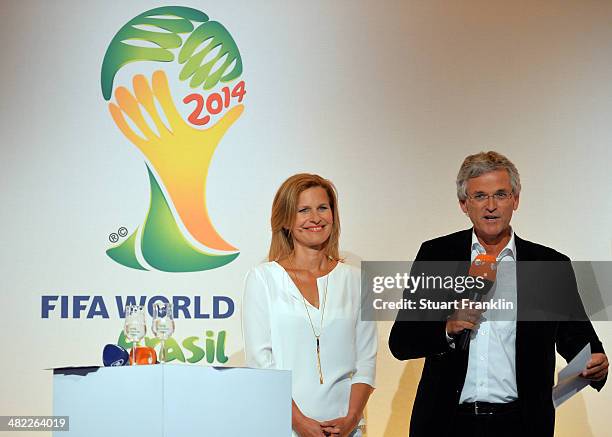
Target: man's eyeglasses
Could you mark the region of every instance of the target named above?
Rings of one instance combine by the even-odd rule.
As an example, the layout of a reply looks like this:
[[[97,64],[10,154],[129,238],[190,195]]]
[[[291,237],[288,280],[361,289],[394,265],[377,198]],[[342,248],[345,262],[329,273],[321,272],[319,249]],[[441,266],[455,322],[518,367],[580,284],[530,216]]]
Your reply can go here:
[[[499,191],[492,195],[488,195],[483,193],[478,193],[474,195],[470,195],[467,197],[475,202],[482,204],[486,202],[491,198],[497,202],[503,202],[508,200],[512,197],[513,193],[503,191]]]

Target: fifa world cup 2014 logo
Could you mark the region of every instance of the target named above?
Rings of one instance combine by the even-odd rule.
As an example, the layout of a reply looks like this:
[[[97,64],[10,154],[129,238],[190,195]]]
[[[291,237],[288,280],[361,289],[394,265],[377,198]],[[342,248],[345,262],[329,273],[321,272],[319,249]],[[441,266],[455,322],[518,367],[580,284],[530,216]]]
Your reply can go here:
[[[233,38],[222,24],[212,20],[203,12],[188,7],[168,6],[153,9],[138,15],[122,27],[112,40],[104,57],[101,74],[101,85],[104,99],[110,101],[109,108],[113,120],[126,139],[138,148],[145,158],[151,191],[150,206],[143,225],[137,228],[126,240],[107,250],[108,257],[125,266],[143,270],[153,269],[171,272],[203,271],[226,265],[238,256],[238,250],[221,237],[211,222],[206,203],[206,186],[208,170],[216,148],[227,131],[242,114],[244,107],[242,102],[246,93],[242,73],[242,59]],[[193,108],[189,115],[180,114],[187,108]],[[180,95],[181,87],[190,93]]]

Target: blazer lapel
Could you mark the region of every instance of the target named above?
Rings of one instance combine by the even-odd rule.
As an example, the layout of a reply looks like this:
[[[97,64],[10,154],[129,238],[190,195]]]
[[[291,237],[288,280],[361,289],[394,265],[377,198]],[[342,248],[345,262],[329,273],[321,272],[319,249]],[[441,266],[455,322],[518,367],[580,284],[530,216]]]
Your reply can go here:
[[[471,258],[471,243],[473,230],[471,228],[457,233],[449,250],[449,256],[448,260],[457,262],[457,275],[468,275]],[[469,350],[469,345],[468,349],[464,351],[456,349],[452,356],[455,363],[453,367],[455,374],[458,389],[457,392],[457,403],[459,400],[459,396],[464,384],[468,366]]]
[[[521,397],[522,379],[524,366],[528,364],[530,347],[529,344],[530,337],[529,332],[531,324],[521,320],[521,298],[529,289],[529,284],[526,276],[521,268],[521,262],[535,260],[535,255],[532,250],[532,245],[527,241],[522,239],[515,234],[515,238],[517,269],[517,315],[515,345],[515,371],[519,398]]]
[[[452,247],[449,248],[449,253],[450,255],[449,260],[456,261],[470,261],[471,255],[471,248],[472,228],[462,231],[457,233],[457,236],[454,240]]]

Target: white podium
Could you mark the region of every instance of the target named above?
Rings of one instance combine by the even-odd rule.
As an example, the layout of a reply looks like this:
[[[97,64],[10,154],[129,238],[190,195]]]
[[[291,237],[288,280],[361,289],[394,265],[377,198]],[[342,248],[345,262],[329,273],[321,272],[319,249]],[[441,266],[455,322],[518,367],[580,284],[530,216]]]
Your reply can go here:
[[[179,437],[185,436],[230,437],[236,436],[291,437],[291,376],[289,371],[249,369],[245,368],[217,368],[197,366],[166,364],[117,367],[98,367],[55,369],[53,385],[53,414],[59,416],[69,416],[69,432],[53,433],[58,437],[71,436],[94,437]]]

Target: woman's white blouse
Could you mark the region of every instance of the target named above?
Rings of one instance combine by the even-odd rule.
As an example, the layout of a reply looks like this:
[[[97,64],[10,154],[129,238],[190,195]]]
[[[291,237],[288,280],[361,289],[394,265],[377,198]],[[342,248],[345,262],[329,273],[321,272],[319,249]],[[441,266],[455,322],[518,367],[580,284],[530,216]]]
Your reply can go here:
[[[304,305],[304,299],[284,268],[275,262],[267,262],[251,269],[247,275],[242,310],[243,332],[247,367],[292,370],[292,397],[304,415],[317,420],[328,420],[347,415],[352,384],[364,383],[374,387],[377,344],[376,323],[360,320],[360,270],[339,262],[331,272],[317,280],[320,306],[322,311],[326,286],[327,296],[322,328],[320,310],[306,302],[316,332],[320,334],[320,354],[324,383],[320,384],[317,365],[316,342]]]

